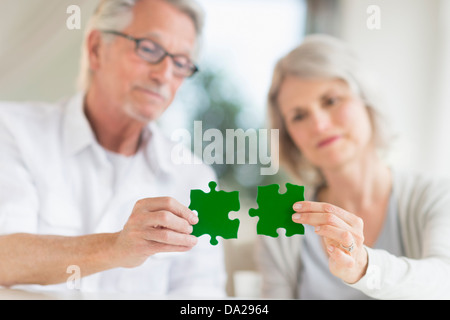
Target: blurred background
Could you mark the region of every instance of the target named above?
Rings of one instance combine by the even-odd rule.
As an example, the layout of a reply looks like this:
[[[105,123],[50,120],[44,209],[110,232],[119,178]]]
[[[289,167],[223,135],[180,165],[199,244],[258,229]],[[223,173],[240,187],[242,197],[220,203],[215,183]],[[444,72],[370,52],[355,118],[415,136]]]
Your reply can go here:
[[[184,128],[193,131],[193,120],[203,120],[203,131],[209,128],[226,129],[266,128],[266,98],[274,66],[278,59],[299,44],[308,33],[327,33],[343,39],[353,47],[372,72],[382,100],[380,110],[386,117],[394,137],[387,161],[395,166],[438,175],[450,175],[450,104],[450,20],[450,0],[200,0],[206,13],[206,21],[202,54],[199,63],[201,72],[185,82],[172,106],[160,121],[163,130],[170,136],[175,129]],[[84,28],[98,1],[90,0],[1,0],[0,5],[0,100],[28,101],[56,101],[75,93]],[[258,295],[259,280],[252,257],[256,221],[247,214],[248,208],[257,206],[255,199],[257,186],[270,183],[284,184],[290,179],[282,172],[275,176],[260,176],[258,165],[215,165],[222,190],[241,190],[241,211],[229,217],[242,219],[239,239],[225,241],[229,275],[228,294],[243,297],[254,297]],[[70,5],[77,5],[81,10],[81,29],[70,30],[65,23],[71,14],[66,11]]]

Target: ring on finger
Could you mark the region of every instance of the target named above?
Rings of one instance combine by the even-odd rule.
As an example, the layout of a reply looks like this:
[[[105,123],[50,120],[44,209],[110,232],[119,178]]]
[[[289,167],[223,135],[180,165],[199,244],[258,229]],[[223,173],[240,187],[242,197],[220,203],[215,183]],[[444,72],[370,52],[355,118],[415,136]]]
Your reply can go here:
[[[341,244],[340,243],[341,248],[349,252],[350,254],[354,249],[354,243],[352,242],[350,246],[347,247]]]

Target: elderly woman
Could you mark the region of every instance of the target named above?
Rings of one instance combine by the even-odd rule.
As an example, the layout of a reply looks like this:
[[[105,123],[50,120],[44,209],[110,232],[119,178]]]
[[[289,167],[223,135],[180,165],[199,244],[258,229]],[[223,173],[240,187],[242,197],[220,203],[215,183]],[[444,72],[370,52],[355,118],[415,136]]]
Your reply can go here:
[[[383,139],[379,126],[379,116],[375,109],[372,95],[355,57],[343,43],[329,36],[317,35],[309,37],[277,64],[269,94],[269,111],[272,127],[280,130],[280,155],[282,163],[312,192],[310,200],[294,204],[293,222],[305,225],[305,236],[271,238],[262,236],[259,240],[258,260],[263,277],[263,296],[269,298],[334,299],[395,299],[450,298],[450,184],[446,181],[437,181],[390,167],[380,159],[379,152]]]

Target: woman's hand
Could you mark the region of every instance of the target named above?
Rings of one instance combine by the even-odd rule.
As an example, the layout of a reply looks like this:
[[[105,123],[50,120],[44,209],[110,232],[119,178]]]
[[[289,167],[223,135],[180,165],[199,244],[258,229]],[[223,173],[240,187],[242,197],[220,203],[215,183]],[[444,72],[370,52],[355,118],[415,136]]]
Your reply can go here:
[[[322,237],[329,257],[329,268],[332,274],[351,284],[357,282],[365,273],[367,268],[368,260],[367,252],[364,248],[363,220],[357,216],[340,208],[327,203],[313,202],[304,201],[295,203],[293,207],[296,213],[291,217],[295,223],[307,224],[315,227],[315,232]]]

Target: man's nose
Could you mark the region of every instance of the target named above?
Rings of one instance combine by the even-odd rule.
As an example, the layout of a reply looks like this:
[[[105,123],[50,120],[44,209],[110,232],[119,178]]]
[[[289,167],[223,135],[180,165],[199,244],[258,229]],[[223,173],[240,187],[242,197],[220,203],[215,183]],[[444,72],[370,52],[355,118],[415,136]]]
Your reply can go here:
[[[150,72],[150,77],[154,80],[158,81],[160,83],[166,83],[170,81],[173,77],[173,72],[174,64],[171,58],[172,57],[166,56],[162,61],[157,64],[151,65]]]

